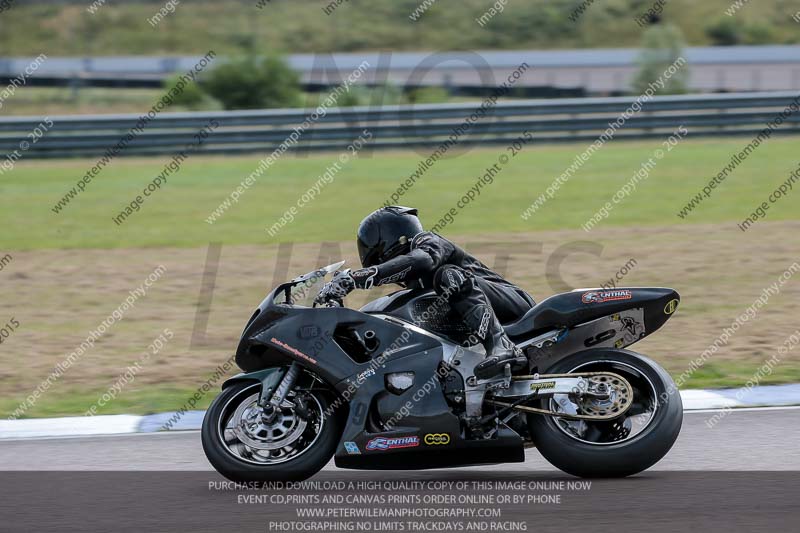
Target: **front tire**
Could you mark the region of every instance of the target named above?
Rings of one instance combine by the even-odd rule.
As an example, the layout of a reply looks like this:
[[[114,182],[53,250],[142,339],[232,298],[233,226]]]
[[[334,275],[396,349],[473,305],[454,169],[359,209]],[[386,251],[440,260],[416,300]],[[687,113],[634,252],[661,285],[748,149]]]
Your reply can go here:
[[[542,455],[552,464],[564,472],[581,477],[624,477],[646,470],[662,458],[672,447],[680,431],[683,417],[682,401],[678,390],[669,374],[655,362],[645,356],[626,350],[599,348],[576,353],[559,361],[546,372],[550,374],[563,373],[607,371],[623,375],[634,388],[633,406],[622,417],[611,422],[574,422],[551,416],[528,415],[528,425],[534,442]],[[543,400],[541,407],[556,410],[565,405],[564,398]]]
[[[334,454],[342,429],[340,417],[328,414],[330,403],[328,394],[320,390],[305,391],[293,390],[289,395],[305,394],[308,399],[306,404],[311,415],[308,420],[300,418],[289,406],[289,402],[285,402],[285,408],[271,424],[265,424],[261,418],[257,401],[262,384],[254,382],[232,383],[212,403],[204,417],[201,434],[203,448],[207,458],[217,471],[230,480],[238,482],[262,482],[299,481],[309,478],[323,468]]]

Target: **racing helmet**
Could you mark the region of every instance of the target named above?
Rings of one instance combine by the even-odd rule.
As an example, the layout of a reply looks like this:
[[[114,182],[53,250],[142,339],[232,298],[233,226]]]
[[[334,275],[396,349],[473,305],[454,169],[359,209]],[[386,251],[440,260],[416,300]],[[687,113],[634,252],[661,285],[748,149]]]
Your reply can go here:
[[[419,233],[424,231],[421,223],[417,215],[417,209],[403,206],[388,206],[376,210],[361,221],[357,234],[357,244],[362,266],[366,268],[380,264],[402,254],[409,253],[411,240]]]

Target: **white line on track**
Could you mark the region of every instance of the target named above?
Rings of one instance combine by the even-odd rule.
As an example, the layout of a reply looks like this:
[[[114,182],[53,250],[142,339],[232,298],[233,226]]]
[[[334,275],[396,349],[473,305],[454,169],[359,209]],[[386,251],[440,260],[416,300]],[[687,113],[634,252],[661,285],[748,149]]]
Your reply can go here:
[[[171,431],[150,432],[134,433],[81,435],[61,436],[24,437],[18,438],[0,438],[0,443],[7,442],[50,440],[81,439],[108,438],[154,437],[162,437],[178,435],[199,434],[201,430],[175,430]],[[776,406],[774,407],[743,407],[731,408],[729,412],[774,411],[799,410],[800,406]],[[729,410],[725,409],[704,409],[700,410],[685,410],[683,415],[724,412]]]
[[[75,435],[55,436],[51,436],[7,438],[0,438],[0,445],[4,442],[44,440],[82,439],[105,438],[128,438],[132,437],[165,436],[174,436],[180,434],[199,434],[201,430],[174,430],[170,431],[148,432],[109,434]]]
[[[796,406],[776,406],[754,407],[734,407],[729,410],[727,409],[720,409],[716,408],[712,409],[685,410],[683,414],[707,413],[711,413],[727,411],[734,412],[767,411],[795,410],[800,409],[800,405]]]

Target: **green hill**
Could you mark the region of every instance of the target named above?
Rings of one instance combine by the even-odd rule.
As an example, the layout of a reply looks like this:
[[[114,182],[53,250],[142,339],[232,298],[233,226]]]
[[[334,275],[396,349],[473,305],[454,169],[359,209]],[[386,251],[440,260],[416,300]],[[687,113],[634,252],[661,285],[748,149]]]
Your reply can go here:
[[[221,54],[233,53],[249,47],[291,53],[372,50],[444,50],[589,48],[638,46],[642,27],[634,20],[656,4],[655,0],[606,0],[599,2],[568,0],[506,0],[502,11],[481,25],[476,21],[494,5],[501,5],[504,0],[437,0],[414,21],[412,17],[422,0],[182,0],[154,26],[149,22],[167,2],[163,1],[65,0],[57,1],[15,0],[0,15],[0,56],[37,55],[42,52],[52,56],[204,53],[211,47]],[[745,3],[733,16],[726,15],[732,0],[667,0],[662,18],[681,26],[689,45],[792,43],[800,42],[800,25],[792,17],[800,8],[794,0],[763,0]],[[586,3],[586,9],[575,17],[575,8]]]

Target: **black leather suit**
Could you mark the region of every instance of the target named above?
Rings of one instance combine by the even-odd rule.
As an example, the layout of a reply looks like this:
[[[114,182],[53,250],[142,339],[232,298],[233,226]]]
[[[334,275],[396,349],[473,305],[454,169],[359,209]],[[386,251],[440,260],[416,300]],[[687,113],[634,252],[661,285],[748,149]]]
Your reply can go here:
[[[481,341],[500,332],[500,324],[510,322],[520,317],[534,305],[534,300],[526,292],[504,279],[481,262],[450,241],[432,232],[421,232],[412,239],[409,252],[376,266],[351,271],[356,287],[366,289],[390,283],[398,283],[410,288],[433,288],[436,293],[445,298],[453,309],[458,312]]]

